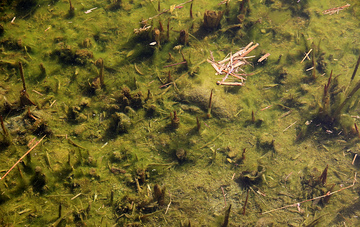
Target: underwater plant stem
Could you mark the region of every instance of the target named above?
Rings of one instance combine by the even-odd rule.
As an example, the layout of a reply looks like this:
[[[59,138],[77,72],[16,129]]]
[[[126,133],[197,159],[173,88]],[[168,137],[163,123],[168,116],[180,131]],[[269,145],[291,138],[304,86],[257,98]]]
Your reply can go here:
[[[191,3],[190,8],[190,18],[193,19],[193,13],[192,9],[193,7],[193,3]]]
[[[21,62],[19,62],[19,66],[20,74],[22,80],[23,86],[23,90],[26,90],[26,87],[24,75],[23,67]]]
[[[250,191],[248,188],[246,197],[245,202],[243,208],[243,213],[241,214],[245,215],[246,213],[246,206],[248,201],[249,191]]]
[[[312,54],[312,68],[313,66],[312,73],[312,79],[316,79],[316,62],[315,55],[315,51],[313,51]],[[313,48],[311,49],[315,49],[315,45],[313,41],[312,46]]]
[[[227,227],[229,223],[229,219],[231,208],[232,205],[230,204],[228,208],[229,209],[226,209],[223,223],[222,223],[221,227]]]
[[[8,134],[7,130],[6,129],[4,123],[3,118],[0,114],[0,120],[1,126],[5,136],[9,135]]]
[[[213,91],[213,89],[212,89],[210,94],[209,101],[208,110],[207,114],[207,118],[210,118],[211,116],[212,101]]]
[[[60,201],[59,205],[58,214],[58,218],[61,218],[62,216],[62,205]]]
[[[33,150],[45,137],[47,135],[45,135],[32,147],[17,161],[3,176],[3,177],[0,178],[0,180],[3,180],[13,169],[15,167],[21,162],[23,158]]]
[[[170,18],[168,18],[167,27],[167,34],[166,32],[167,41],[171,40],[170,39]],[[170,56],[170,51],[169,54]]]
[[[354,71],[351,78],[351,82],[353,80],[357,72],[360,62],[360,54],[356,64]]]
[[[359,81],[347,96],[345,99],[339,106],[335,111],[333,115],[334,119],[335,118],[340,114],[340,112],[347,103],[351,98],[360,88],[360,81]]]
[[[103,61],[101,61],[100,74],[100,84],[103,88],[104,84],[104,65]]]

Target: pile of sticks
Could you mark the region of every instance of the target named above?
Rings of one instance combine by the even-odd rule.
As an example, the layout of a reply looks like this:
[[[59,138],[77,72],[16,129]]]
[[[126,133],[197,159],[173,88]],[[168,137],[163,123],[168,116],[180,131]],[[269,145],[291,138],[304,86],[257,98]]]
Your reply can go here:
[[[211,59],[207,60],[213,67],[216,71],[216,75],[225,75],[221,81],[217,81],[217,85],[241,86],[244,86],[246,78],[245,77],[252,74],[246,74],[242,68],[245,65],[251,64],[245,59],[254,58],[255,56],[246,56],[254,49],[260,45],[257,43],[253,45],[253,42],[250,42],[248,45],[237,52],[233,54],[231,53],[227,55],[224,59],[218,62],[214,60],[212,53],[210,51]],[[238,80],[234,82],[224,82],[230,75]],[[266,58],[269,54],[264,58],[263,60]]]

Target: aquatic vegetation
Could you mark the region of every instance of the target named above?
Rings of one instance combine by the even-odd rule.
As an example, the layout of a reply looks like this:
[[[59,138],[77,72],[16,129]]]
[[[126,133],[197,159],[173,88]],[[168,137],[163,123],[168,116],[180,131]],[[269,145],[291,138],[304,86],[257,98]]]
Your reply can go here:
[[[358,14],[355,0],[351,0],[346,8],[333,8],[344,4],[339,1],[271,1],[217,1],[193,0],[145,1],[27,1],[16,0],[0,3],[0,114],[1,118],[0,145],[1,172],[0,187],[0,225],[63,226],[67,225],[134,226],[291,226],[323,224],[357,226],[358,216],[354,175],[359,164],[358,153],[358,81],[355,71],[359,40]],[[332,10],[340,11],[331,15],[323,14]],[[213,59],[225,59],[222,63]]]
[[[340,85],[336,78],[333,78],[333,71],[331,71],[330,75],[327,82],[324,86],[323,94],[318,113],[312,121],[316,125],[320,126],[329,132],[337,134],[342,131],[349,132],[349,128],[355,124],[355,128],[357,123],[348,124],[344,124],[344,121],[342,121],[343,116],[341,114],[345,107],[351,99],[360,88],[360,82],[357,82],[354,87],[350,88],[350,85],[344,92],[340,86]],[[360,62],[360,55],[353,71],[350,82],[354,79]],[[345,93],[344,98],[340,95],[341,91]],[[310,122],[309,127],[313,127]],[[358,134],[358,132],[355,133]]]

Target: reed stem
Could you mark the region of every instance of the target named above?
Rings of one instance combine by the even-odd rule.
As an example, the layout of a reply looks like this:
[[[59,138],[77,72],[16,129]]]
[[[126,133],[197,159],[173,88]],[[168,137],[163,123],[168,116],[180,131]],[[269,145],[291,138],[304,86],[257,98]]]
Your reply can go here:
[[[21,62],[19,62],[19,66],[20,74],[22,80],[23,86],[23,90],[26,90],[26,87],[24,75],[23,66]]]

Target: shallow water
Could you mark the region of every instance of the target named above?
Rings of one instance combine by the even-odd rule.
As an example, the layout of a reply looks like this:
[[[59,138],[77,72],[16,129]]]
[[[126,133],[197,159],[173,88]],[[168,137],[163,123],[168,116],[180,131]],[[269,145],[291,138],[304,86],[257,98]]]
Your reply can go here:
[[[40,138],[45,137],[0,183],[0,222],[2,226],[73,226],[190,226],[226,226],[224,219],[227,208],[231,205],[227,226],[343,226],[358,226],[358,185],[352,182],[359,167],[358,150],[359,97],[356,92],[338,115],[333,114],[360,79],[358,74],[351,80],[359,55],[359,3],[355,1],[268,0],[251,1],[240,14],[241,1],[230,1],[228,5],[215,1],[195,0],[192,7],[193,18],[190,17],[191,2],[171,1],[160,1],[160,10],[156,1],[72,1],[73,10],[69,10],[69,1],[13,1],[2,2],[0,22],[4,30],[0,36],[1,50],[0,71],[0,112],[4,120],[5,132],[1,129],[0,172],[2,177]],[[211,55],[218,61],[248,45],[251,41],[260,45],[250,53],[249,65],[242,68],[248,75],[244,86],[216,85],[225,75],[216,75],[213,67],[207,61]],[[205,10],[224,11],[219,26],[211,29],[203,27]],[[18,62],[22,62],[27,94],[20,100],[20,92],[24,89]],[[328,9],[344,6],[351,5],[331,15],[322,13]],[[134,29],[144,28],[143,19],[152,28],[137,35]],[[180,44],[180,30],[185,30],[188,35],[186,44]],[[324,87],[327,83],[333,70],[327,94],[324,99]],[[237,18],[239,14],[246,15],[240,27]],[[258,59],[266,53],[271,55],[259,64]],[[159,39],[155,38],[155,29],[160,31]],[[227,82],[238,82],[233,78],[227,78]],[[303,57],[311,50],[308,59]],[[99,79],[102,70],[104,80]]]

